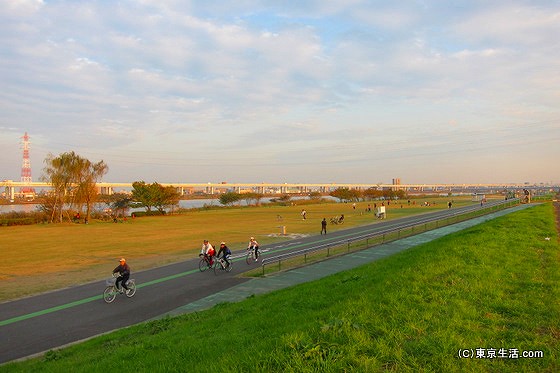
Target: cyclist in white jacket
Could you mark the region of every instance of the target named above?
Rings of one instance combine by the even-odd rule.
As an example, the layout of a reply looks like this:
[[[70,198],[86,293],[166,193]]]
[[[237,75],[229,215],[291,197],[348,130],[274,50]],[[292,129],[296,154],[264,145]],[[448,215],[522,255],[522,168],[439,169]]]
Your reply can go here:
[[[201,252],[199,256],[203,256],[207,257],[210,265],[214,264],[213,263],[213,258],[216,252],[212,245],[210,244],[208,240],[204,240],[201,250]]]
[[[259,253],[259,245],[255,238],[254,237],[250,237],[250,240],[248,245],[247,250],[254,250],[255,252],[255,261],[258,261]]]

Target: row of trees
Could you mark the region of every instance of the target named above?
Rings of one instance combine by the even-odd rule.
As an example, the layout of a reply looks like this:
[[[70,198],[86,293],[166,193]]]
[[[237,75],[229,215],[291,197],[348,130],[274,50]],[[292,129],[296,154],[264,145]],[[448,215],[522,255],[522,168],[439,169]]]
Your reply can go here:
[[[114,217],[123,217],[127,214],[127,210],[132,207],[145,208],[147,214],[151,215],[156,211],[160,214],[165,214],[168,209],[172,209],[179,204],[180,194],[172,187],[165,187],[158,183],[147,184],[143,181],[137,181],[133,183],[133,188],[131,193],[117,193],[110,195],[103,195],[100,200],[106,204],[112,211]]]
[[[264,194],[255,192],[243,193],[243,194],[235,192],[227,192],[220,195],[219,200],[221,204],[226,205],[231,205],[242,200],[246,200],[247,206],[253,203],[259,205],[260,201],[264,196]]]
[[[94,163],[78,155],[72,151],[55,157],[50,153],[45,160],[45,164],[43,180],[52,183],[52,192],[45,199],[42,208],[50,217],[50,221],[63,222],[65,211],[69,221],[74,217],[68,216],[68,211],[82,211],[85,207],[85,218],[89,220],[93,204],[98,200],[97,182],[108,172],[108,166],[102,161]],[[147,213],[151,214],[155,209],[163,215],[167,209],[177,206],[181,195],[171,186],[165,187],[156,182],[148,184],[143,181],[137,181],[132,184],[132,195],[117,194],[107,200],[113,209],[124,214],[125,210],[134,202],[137,206],[145,208]],[[355,189],[339,188],[330,193],[330,196],[337,198],[341,201],[349,201],[370,200],[382,198],[389,199],[406,198],[406,193],[402,190],[395,191],[390,189],[380,190],[372,188],[363,191]],[[244,199],[247,204],[259,204],[264,195],[256,192],[244,193],[228,192],[220,195],[219,200],[223,205],[231,205]],[[320,198],[320,193],[316,192],[310,198]]]
[[[338,188],[329,194],[329,195],[340,200],[342,202],[358,201],[363,200],[388,199],[403,199],[407,197],[406,192],[402,190],[393,191],[389,189],[379,190],[376,188],[371,188],[363,190],[344,188]],[[264,196],[262,193],[244,193],[228,192],[220,195],[219,200],[222,205],[232,205],[244,199],[248,205],[253,202],[257,205]],[[323,196],[318,192],[313,192],[309,194],[309,199],[319,199]],[[278,201],[284,202],[290,199],[290,195],[285,195],[278,198]]]
[[[403,190],[397,190],[397,191],[389,189],[378,190],[377,188],[369,188],[365,190],[361,190],[345,188],[337,188],[336,190],[332,191],[329,195],[335,198],[338,198],[341,202],[348,201],[346,202],[363,200],[388,199],[403,199],[407,198],[406,192]]]
[[[62,222],[65,218],[69,221],[73,220],[75,216],[70,216],[70,212],[85,212],[85,220],[89,220],[94,203],[100,199],[97,184],[108,171],[108,166],[102,161],[94,163],[78,155],[73,151],[54,156],[50,153],[45,160],[44,174],[41,179],[52,184],[52,190],[45,197],[40,207],[49,217],[49,222]],[[143,181],[138,181],[133,183],[132,195],[120,193],[103,199],[118,213],[123,215],[133,202],[138,206],[146,209],[148,214],[155,210],[162,214],[169,208],[177,205],[181,195],[172,187],[164,187],[157,183],[148,184]]]

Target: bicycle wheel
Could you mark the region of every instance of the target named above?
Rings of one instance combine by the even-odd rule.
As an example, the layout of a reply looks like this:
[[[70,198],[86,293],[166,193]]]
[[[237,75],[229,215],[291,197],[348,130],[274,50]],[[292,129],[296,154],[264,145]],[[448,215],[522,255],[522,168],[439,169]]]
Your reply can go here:
[[[231,272],[233,263],[230,260],[229,265],[226,266],[225,269],[226,272]]]
[[[104,290],[103,297],[103,298],[106,303],[110,303],[114,301],[116,297],[117,293],[116,288],[115,290],[114,286],[109,286]]]
[[[216,276],[224,271],[224,268],[222,264],[219,260],[216,260],[214,267],[214,272]]]
[[[204,258],[200,260],[199,265],[199,270],[202,272],[206,271],[209,267],[209,266],[206,260]]]
[[[254,251],[253,250],[249,250],[247,253],[246,258],[246,263],[249,265],[253,263],[254,261],[253,255]]]
[[[127,283],[128,290],[124,292],[128,298],[130,298],[134,296],[136,292],[136,288],[135,281],[133,280],[129,280]]]

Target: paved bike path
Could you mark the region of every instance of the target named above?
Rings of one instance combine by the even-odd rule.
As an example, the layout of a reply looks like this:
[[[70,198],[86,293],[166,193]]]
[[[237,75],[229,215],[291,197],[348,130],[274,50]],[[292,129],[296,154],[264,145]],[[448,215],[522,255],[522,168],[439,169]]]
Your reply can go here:
[[[217,276],[199,271],[197,258],[135,273],[135,278],[142,295],[129,299],[118,299],[109,306],[103,302],[100,291],[105,286],[102,280],[0,304],[0,364],[20,358],[32,356],[54,348],[59,348],[106,332],[160,317],[164,315],[195,311],[212,307],[215,303],[239,301],[253,294],[259,294],[309,281],[364,264],[368,250],[349,255],[341,264],[342,257],[313,265],[308,269],[302,268],[261,279],[252,279],[235,275],[247,267],[235,265],[232,273]],[[467,206],[454,210],[443,210],[336,231],[322,236],[317,235],[263,246],[264,255],[275,255],[371,234],[420,222],[427,218],[451,216],[473,210],[477,206]],[[378,257],[387,249],[387,255],[397,252],[394,247],[406,242],[401,240],[390,245],[377,246],[373,255]],[[421,236],[408,237],[418,244]],[[244,255],[245,249],[240,249],[236,254]],[[237,286],[243,283],[251,283],[246,287]],[[233,287],[231,293],[224,290]],[[236,260],[240,262],[244,259],[240,257]]]
[[[340,256],[295,269],[270,275],[260,278],[255,278],[219,292],[177,308],[158,317],[174,316],[186,313],[190,313],[208,309],[219,303],[230,302],[239,302],[251,296],[267,293],[304,283],[320,279],[336,273],[355,268],[445,236],[483,223],[504,215],[535,206],[531,204],[524,204],[465,221],[376,246],[363,250]]]

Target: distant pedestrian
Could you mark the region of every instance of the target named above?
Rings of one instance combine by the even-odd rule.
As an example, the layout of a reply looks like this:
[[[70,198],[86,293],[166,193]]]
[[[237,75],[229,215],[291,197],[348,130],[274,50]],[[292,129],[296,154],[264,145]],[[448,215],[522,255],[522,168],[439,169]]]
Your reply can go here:
[[[355,211],[356,208],[356,202],[355,204],[354,202],[352,206]]]
[[[326,218],[323,218],[322,222],[321,220],[321,235],[322,235],[324,231],[325,236],[327,233],[326,229],[327,227],[327,223]]]
[[[306,210],[304,209],[302,209],[301,214],[303,220],[306,220]]]
[[[450,200],[448,203],[448,207],[450,210],[452,206],[452,202]]]

